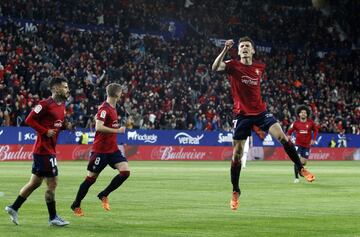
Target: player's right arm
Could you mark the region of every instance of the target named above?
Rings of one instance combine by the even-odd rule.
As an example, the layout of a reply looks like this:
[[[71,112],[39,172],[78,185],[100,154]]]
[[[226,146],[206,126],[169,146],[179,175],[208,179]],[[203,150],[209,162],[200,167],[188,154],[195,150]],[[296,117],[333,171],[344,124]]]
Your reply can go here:
[[[125,127],[115,128],[111,128],[104,125],[104,121],[97,119],[96,118],[95,125],[95,130],[99,132],[108,133],[125,133]]]
[[[225,43],[225,45],[222,51],[215,60],[213,64],[212,65],[212,70],[215,71],[224,71],[226,67],[226,65],[223,60],[226,54],[232,46],[233,46],[234,42],[233,40],[227,40]]]
[[[34,108],[27,117],[25,121],[25,123],[34,129],[41,135],[46,134],[46,136],[51,137],[55,135],[56,134],[56,130],[54,129],[48,129],[42,126],[39,122],[39,118],[40,114],[44,112],[44,107],[46,106],[46,102],[40,102],[39,104],[34,107]]]

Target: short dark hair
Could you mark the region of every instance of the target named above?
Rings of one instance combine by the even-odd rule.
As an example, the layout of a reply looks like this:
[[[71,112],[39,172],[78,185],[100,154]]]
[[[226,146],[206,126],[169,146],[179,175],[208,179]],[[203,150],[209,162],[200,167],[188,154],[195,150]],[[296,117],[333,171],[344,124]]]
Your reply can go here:
[[[303,110],[305,110],[307,113],[307,117],[310,117],[311,112],[308,106],[304,105],[299,105],[296,109],[296,114],[299,115],[299,113]]]
[[[241,42],[250,42],[252,45],[254,49],[255,47],[255,45],[253,40],[248,36],[243,36],[245,37],[241,37],[238,42],[239,45]]]
[[[63,84],[61,83],[65,82],[67,83],[68,82],[66,78],[58,77],[53,78],[51,79],[49,85],[51,90],[55,85]]]

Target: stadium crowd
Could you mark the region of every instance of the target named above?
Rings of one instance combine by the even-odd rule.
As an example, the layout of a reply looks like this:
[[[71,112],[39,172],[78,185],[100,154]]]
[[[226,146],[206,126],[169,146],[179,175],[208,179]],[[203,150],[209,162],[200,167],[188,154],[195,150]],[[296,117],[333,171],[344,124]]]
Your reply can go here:
[[[295,8],[280,4],[258,7],[263,1],[254,4],[246,1],[234,6],[233,15],[227,18],[216,10],[216,6],[201,0],[185,1],[189,5],[159,0],[151,4],[144,0],[122,1],[112,4],[107,1],[37,1],[5,0],[0,3],[0,15],[52,21],[56,24],[39,24],[35,32],[26,32],[10,18],[0,24],[0,126],[23,126],[25,118],[33,106],[42,98],[49,96],[48,85],[50,77],[61,76],[68,78],[72,94],[67,103],[67,120],[75,127],[94,128],[94,116],[98,106],[104,99],[105,86],[110,82],[116,81],[124,85],[124,99],[118,109],[120,120],[130,128],[155,129],[169,129],[230,130],[232,126],[232,102],[228,84],[225,75],[211,72],[210,66],[221,49],[215,46],[208,37],[237,37],[248,33],[258,44],[269,43],[272,51],[257,51],[256,58],[267,63],[267,72],[262,84],[264,98],[268,103],[270,109],[285,129],[296,119],[295,109],[298,104],[308,104],[311,108],[313,117],[323,132],[342,132],[360,134],[360,56],[358,51],[349,49],[357,42],[356,33],[351,34],[350,40],[342,40],[337,32],[325,30],[334,24],[335,19],[329,16],[322,16],[319,11],[306,5]],[[144,31],[167,31],[167,26],[162,19],[167,17],[173,17],[180,21],[188,22],[191,26],[184,37],[167,39],[152,36],[134,37],[129,33],[132,28],[140,28]],[[112,29],[98,31],[80,31],[75,28],[65,27],[64,21],[92,25],[102,24],[116,26]],[[216,1],[217,7],[226,5],[224,1]],[[237,56],[235,48],[230,56]],[[253,15],[262,16],[255,19]]]

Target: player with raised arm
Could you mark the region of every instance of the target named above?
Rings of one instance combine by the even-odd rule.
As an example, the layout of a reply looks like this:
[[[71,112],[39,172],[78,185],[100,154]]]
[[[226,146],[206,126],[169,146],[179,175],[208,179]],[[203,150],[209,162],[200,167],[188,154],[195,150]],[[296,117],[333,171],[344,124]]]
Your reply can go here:
[[[130,175],[130,171],[127,160],[124,154],[119,150],[117,142],[117,133],[125,133],[125,127],[119,127],[118,117],[116,109],[116,103],[120,100],[122,93],[122,88],[120,84],[114,83],[110,83],[106,88],[107,97],[105,102],[99,107],[96,117],[96,122],[95,127],[96,131],[95,138],[87,168],[88,172],[87,176],[83,182],[81,183],[75,199],[71,207],[71,208],[76,216],[83,216],[84,214],[80,206],[81,202],[86,195],[89,189],[95,182],[102,170],[109,164],[114,169],[118,170],[119,174],[115,176],[107,187],[97,195],[102,203],[102,207],[109,212],[110,208],[108,199],[108,195],[122,185],[122,184]]]
[[[56,146],[57,140],[60,130],[64,128],[65,108],[65,102],[69,95],[69,90],[67,80],[63,78],[53,78],[50,82],[50,87],[52,94],[49,98],[41,101],[33,109],[25,120],[26,124],[36,130],[37,136],[33,149],[33,159],[32,174],[29,181],[20,191],[19,195],[13,204],[5,207],[6,212],[10,215],[10,218],[14,224],[19,225],[18,216],[18,211],[21,206],[31,194],[35,190],[40,187],[44,179],[45,179],[47,185],[45,193],[45,200],[47,205],[49,216],[49,225],[60,226],[68,225],[69,223],[58,216],[56,211],[55,196],[55,190],[57,186],[58,178],[58,171],[56,157]]]
[[[279,123],[271,113],[267,112],[266,103],[262,100],[260,88],[260,82],[265,69],[265,64],[253,60],[253,56],[255,52],[253,41],[248,37],[243,37],[239,39],[238,52],[240,60],[231,59],[233,60],[224,61],[225,55],[234,44],[234,40],[227,40],[223,49],[214,62],[212,66],[213,71],[226,71],[230,83],[234,106],[233,107],[234,118],[233,143],[233,152],[230,172],[231,174],[231,180],[233,187],[232,198],[230,202],[230,206],[232,210],[237,210],[239,203],[239,197],[241,193],[239,185],[241,166],[241,159],[246,138],[251,134],[252,125],[256,125],[265,132],[268,132],[282,144],[286,152],[292,161],[297,165],[300,175],[304,177],[307,181],[311,182],[315,180],[315,176],[305,169],[302,164],[294,146],[284,133]]]
[[[300,159],[304,167],[307,163],[307,160],[310,154],[310,147],[315,144],[315,141],[318,133],[318,129],[316,125],[313,120],[309,119],[310,111],[308,107],[304,105],[301,105],[295,110],[299,117],[291,126],[287,133],[288,138],[291,139],[291,136],[295,131],[296,135],[296,142],[295,140],[296,149],[300,157]],[[299,172],[295,164],[294,167],[295,178],[294,183],[299,183]]]

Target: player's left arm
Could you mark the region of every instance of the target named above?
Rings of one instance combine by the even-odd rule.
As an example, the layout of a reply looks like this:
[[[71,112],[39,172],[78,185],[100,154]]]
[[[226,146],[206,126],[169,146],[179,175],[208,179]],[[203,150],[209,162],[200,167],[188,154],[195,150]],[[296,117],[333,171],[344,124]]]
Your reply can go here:
[[[111,128],[104,125],[104,121],[97,119],[96,119],[95,123],[95,127],[96,131],[106,133],[125,133],[125,129],[126,130],[124,126],[123,126],[119,128]]]
[[[108,133],[125,133],[125,127],[115,128],[113,128],[105,126],[105,121],[109,118],[108,111],[105,109],[103,108],[99,110],[95,117],[95,130],[99,132]]]

